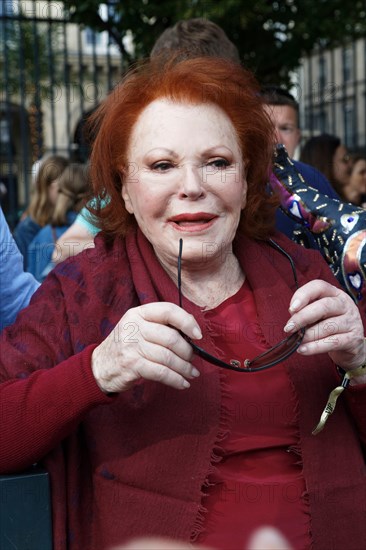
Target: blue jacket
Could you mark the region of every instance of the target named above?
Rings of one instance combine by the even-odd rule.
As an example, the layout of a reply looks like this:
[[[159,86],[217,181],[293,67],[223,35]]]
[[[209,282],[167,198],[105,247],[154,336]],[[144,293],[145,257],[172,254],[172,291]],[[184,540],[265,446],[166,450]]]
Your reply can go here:
[[[39,284],[31,274],[23,272],[23,258],[17,247],[15,242],[11,234],[1,208],[0,209],[0,331],[6,326],[13,323],[19,311],[27,306],[33,293],[37,290]]]
[[[43,227],[34,238],[28,248],[27,259],[27,271],[33,274],[36,279],[41,283],[53,266],[51,261],[53,252],[55,247],[55,243],[70,226],[75,220],[77,214],[73,211],[67,212],[67,223],[66,225],[54,227],[50,224]]]
[[[27,256],[28,248],[30,244],[34,238],[41,229],[41,226],[36,222],[28,215],[24,220],[20,221],[15,228],[14,233],[14,238],[18,248],[23,256],[23,261],[24,269],[27,270]]]

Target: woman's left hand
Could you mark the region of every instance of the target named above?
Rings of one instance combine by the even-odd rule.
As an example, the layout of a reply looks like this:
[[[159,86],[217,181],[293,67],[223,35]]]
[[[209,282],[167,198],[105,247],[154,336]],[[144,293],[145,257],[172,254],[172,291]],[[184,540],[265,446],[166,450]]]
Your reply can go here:
[[[290,303],[289,311],[291,316],[284,330],[288,333],[294,332],[301,327],[306,327],[305,335],[298,352],[304,355],[311,355],[319,353],[328,353],[333,362],[347,371],[358,367],[366,362],[366,352],[364,330],[359,310],[350,296],[345,292],[322,280],[314,280],[304,285],[295,292]]]

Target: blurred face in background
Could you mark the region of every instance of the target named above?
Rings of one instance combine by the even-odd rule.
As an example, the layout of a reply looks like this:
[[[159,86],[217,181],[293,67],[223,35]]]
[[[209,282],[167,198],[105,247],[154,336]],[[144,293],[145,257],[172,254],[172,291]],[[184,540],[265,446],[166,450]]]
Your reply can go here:
[[[359,159],[354,163],[351,174],[350,179],[350,186],[356,191],[360,194],[366,194],[366,159]]]
[[[347,150],[344,145],[340,145],[336,150],[333,157],[333,173],[335,178],[338,182],[344,186],[348,184],[352,167],[351,164],[351,160]]]
[[[301,135],[298,125],[298,113],[292,106],[286,105],[271,105],[267,104],[265,108],[275,126],[276,138],[277,143],[281,143],[285,146],[290,157],[292,158],[299,143]]]

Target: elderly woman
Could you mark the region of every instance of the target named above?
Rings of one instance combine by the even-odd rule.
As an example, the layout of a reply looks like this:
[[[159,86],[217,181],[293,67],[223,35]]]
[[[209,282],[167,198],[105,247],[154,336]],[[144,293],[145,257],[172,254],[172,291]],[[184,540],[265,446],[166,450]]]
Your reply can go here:
[[[102,230],[93,248],[60,264],[48,277],[16,324],[6,330],[1,346],[2,410],[0,465],[3,472],[19,471],[37,461],[46,467],[51,475],[55,549],[105,549],[135,536],[164,536],[223,549],[244,547],[253,529],[262,524],[276,525],[295,548],[362,548],[366,539],[365,469],[362,448],[366,433],[365,343],[360,313],[350,297],[342,291],[318,253],[301,249],[272,229],[275,201],[266,195],[274,133],[251,76],[235,64],[210,58],[166,62],[154,61],[130,73],[99,108],[94,121],[99,130],[92,152],[91,173],[96,195],[111,200],[99,213]],[[346,389],[321,433],[311,435],[332,390],[343,378]],[[335,406],[332,397],[317,432]]]

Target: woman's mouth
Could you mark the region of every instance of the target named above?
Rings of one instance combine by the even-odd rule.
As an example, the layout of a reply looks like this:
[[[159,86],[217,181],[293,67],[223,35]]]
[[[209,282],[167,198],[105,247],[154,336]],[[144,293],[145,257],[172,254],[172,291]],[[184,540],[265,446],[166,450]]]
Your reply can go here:
[[[215,221],[218,217],[217,215],[210,213],[200,212],[198,213],[183,213],[173,217],[169,219],[169,222],[173,224],[178,229],[182,231],[188,231],[194,232],[201,231],[207,229],[212,226]]]

